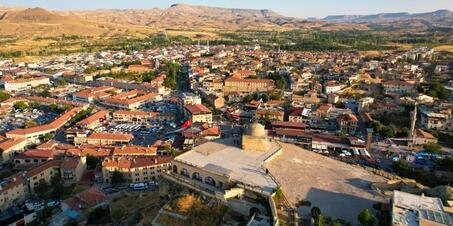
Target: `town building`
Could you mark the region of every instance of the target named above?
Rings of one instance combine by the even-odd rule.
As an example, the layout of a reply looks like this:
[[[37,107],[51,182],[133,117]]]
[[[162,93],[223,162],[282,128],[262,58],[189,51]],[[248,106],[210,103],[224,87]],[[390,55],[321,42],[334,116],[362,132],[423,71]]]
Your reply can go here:
[[[453,213],[445,211],[443,204],[441,199],[417,195],[395,190],[393,194],[392,203],[392,225],[399,226],[414,226],[433,225],[444,226],[453,225]]]
[[[382,81],[382,86],[384,90],[384,94],[389,95],[405,95],[413,93],[413,92],[415,88],[415,83],[411,81],[392,80]]]
[[[37,126],[24,129],[19,128],[9,131],[5,134],[7,138],[15,139],[19,138],[20,139],[26,139],[28,144],[35,144],[39,143],[42,138],[47,134],[55,133],[55,131],[62,127],[72,118],[79,113],[83,109],[79,108],[72,108],[62,114],[55,120],[47,124]]]
[[[267,92],[271,91],[275,88],[274,85],[274,81],[270,79],[244,79],[233,77],[229,77],[231,78],[227,78],[224,82],[223,92],[226,94],[233,92],[245,93],[258,92]]]
[[[29,77],[19,78],[13,78],[10,76],[4,76],[0,81],[0,83],[5,90],[11,92],[18,92],[28,90],[41,85],[50,85],[50,81],[48,77],[39,75],[33,75]]]
[[[202,104],[198,104],[196,105],[187,105],[184,107],[185,113],[186,116],[192,119],[192,123],[200,122],[203,123],[212,123],[212,113],[207,107]]]
[[[1,140],[0,141],[0,147],[1,157],[0,161],[1,163],[5,163],[11,160],[16,155],[24,151],[27,144],[27,140],[23,138],[6,138]]]
[[[154,181],[161,177],[161,175],[171,168],[171,161],[172,157],[168,156],[121,156],[117,157],[109,157],[105,158],[102,164],[103,178],[105,183],[112,183],[112,176],[115,171],[122,173],[124,178],[126,182],[132,183]]]
[[[87,144],[96,145],[114,145],[129,144],[132,140],[135,137],[131,134],[115,133],[90,133],[92,134],[84,133],[79,133],[81,134],[77,134],[74,138],[74,144],[77,145]]]

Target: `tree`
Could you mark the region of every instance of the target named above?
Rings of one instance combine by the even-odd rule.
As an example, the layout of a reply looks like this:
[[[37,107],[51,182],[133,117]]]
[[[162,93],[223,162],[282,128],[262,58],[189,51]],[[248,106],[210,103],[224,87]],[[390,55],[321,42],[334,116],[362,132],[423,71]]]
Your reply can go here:
[[[314,206],[313,208],[312,206],[311,212],[311,216],[314,218],[319,217],[317,216],[321,215],[321,211],[319,207]]]
[[[264,102],[268,102],[269,100],[269,95],[267,93],[263,93],[262,95],[261,93],[260,99]]]
[[[56,85],[59,86],[65,86],[69,83],[67,83],[66,80],[62,79],[60,79],[58,80]]]
[[[50,187],[48,183],[45,181],[43,180],[38,183],[38,184],[34,189],[35,192],[38,196],[43,197],[46,192],[50,189]]]
[[[51,94],[49,90],[47,89],[43,91],[39,94],[39,95],[43,97],[47,97],[45,98],[51,97]]]
[[[27,103],[24,101],[17,101],[19,102],[15,102],[13,106],[14,106],[15,109],[24,110],[28,108],[29,107]]]
[[[314,206],[311,210],[311,215],[314,220],[314,225],[317,226],[324,226],[325,224],[324,218],[319,207]]]
[[[10,98],[10,94],[6,92],[0,91],[0,102],[1,102],[9,98]]]
[[[243,98],[243,102],[245,103],[248,103],[253,100],[253,96],[249,94]]]
[[[324,226],[325,224],[324,216],[321,214],[319,215],[318,216],[318,217],[314,219],[314,225],[317,226]]]
[[[362,226],[374,226],[375,223],[375,219],[368,209],[363,209],[358,216],[358,220]]]
[[[112,174],[111,179],[111,183],[114,184],[119,184],[124,182],[124,177],[122,173],[117,170],[115,170]]]
[[[99,206],[89,213],[88,218],[87,220],[88,224],[105,224],[110,222],[111,221],[110,216],[110,211],[109,206]]]
[[[62,199],[63,195],[64,197],[65,190],[64,186],[61,183],[60,176],[56,175],[57,176],[53,176],[51,180],[51,185],[53,190],[52,191],[52,197],[56,199]]]
[[[95,169],[98,164],[99,164],[100,160],[98,157],[88,154],[86,157],[86,159],[87,165],[89,169]]]
[[[438,166],[443,170],[453,172],[453,157],[448,157],[438,160]]]
[[[39,124],[34,120],[29,120],[25,123],[24,127],[27,128],[29,128],[37,126]]]
[[[441,151],[441,147],[440,145],[436,143],[431,142],[424,145],[425,150],[430,153],[439,153]]]
[[[48,141],[53,139],[54,138],[54,134],[50,133],[48,133],[44,135],[42,139],[44,140],[42,141]]]

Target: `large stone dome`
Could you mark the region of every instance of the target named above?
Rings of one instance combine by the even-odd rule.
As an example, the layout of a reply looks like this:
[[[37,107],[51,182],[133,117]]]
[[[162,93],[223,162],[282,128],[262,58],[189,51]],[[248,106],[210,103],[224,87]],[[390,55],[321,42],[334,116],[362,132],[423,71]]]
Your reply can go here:
[[[265,128],[263,125],[256,122],[249,126],[248,135],[255,137],[266,137],[266,133]]]

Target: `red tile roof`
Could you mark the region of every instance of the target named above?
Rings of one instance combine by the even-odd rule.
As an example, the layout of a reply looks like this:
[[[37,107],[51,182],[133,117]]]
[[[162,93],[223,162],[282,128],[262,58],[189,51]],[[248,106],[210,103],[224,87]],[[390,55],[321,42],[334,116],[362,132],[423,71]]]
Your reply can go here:
[[[133,139],[133,135],[131,134],[113,133],[93,133],[87,138],[92,139],[98,139],[109,140],[126,141],[130,141]]]
[[[202,104],[197,104],[195,105],[186,105],[185,108],[192,114],[204,114],[211,113],[211,112],[207,107]]]

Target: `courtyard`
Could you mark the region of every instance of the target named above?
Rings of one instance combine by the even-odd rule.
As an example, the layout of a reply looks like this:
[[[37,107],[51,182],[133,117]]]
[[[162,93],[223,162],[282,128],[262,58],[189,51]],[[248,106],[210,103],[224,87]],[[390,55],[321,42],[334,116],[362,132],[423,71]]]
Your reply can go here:
[[[265,165],[280,184],[286,197],[292,206],[299,206],[299,203],[310,203],[310,206],[304,206],[299,208],[299,217],[306,217],[309,213],[311,207],[315,206],[319,207],[324,215],[336,219],[342,219],[357,225],[357,215],[365,208],[372,210],[372,205],[378,202],[387,202],[386,198],[379,195],[369,187],[372,182],[383,182],[387,179],[371,173],[362,168],[347,164],[301,148],[290,144],[281,143],[283,149],[280,155],[274,158]]]

